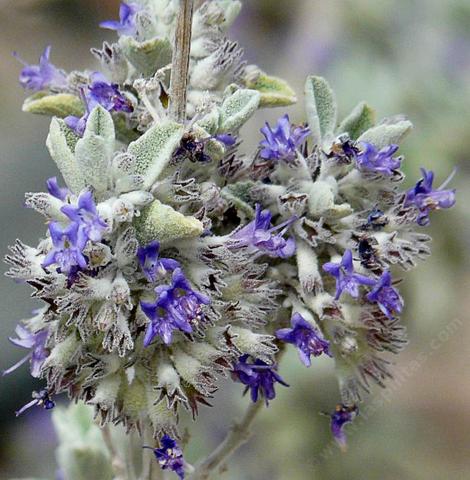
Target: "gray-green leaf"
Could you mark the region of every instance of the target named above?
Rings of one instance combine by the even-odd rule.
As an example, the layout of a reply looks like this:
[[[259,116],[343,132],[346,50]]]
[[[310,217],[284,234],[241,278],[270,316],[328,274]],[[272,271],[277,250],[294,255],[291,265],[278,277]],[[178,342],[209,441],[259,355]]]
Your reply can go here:
[[[170,41],[166,38],[156,38],[142,42],[136,41],[133,37],[127,36],[120,37],[119,43],[125,55],[131,64],[141,73],[146,77],[150,77],[154,75],[157,70],[167,65],[171,62],[172,52],[172,47]]]
[[[399,144],[403,139],[411,130],[413,126],[411,122],[407,120],[403,120],[391,125],[386,124],[379,125],[368,130],[361,135],[357,140],[373,144],[378,150],[390,144]]]
[[[66,409],[58,406],[54,411],[52,417],[55,429],[59,439],[59,446],[56,455],[59,466],[68,480],[111,480],[113,476],[111,461],[107,450],[103,443],[100,431],[93,421],[93,409],[81,403],[69,405]]]
[[[254,90],[245,89],[241,89],[236,91],[223,102],[220,113],[220,131],[226,132],[229,131],[236,131],[252,116],[259,106],[260,100],[260,93]]]
[[[112,480],[114,477],[111,461],[104,451],[90,446],[84,445],[73,447],[62,445],[57,450],[57,460],[65,476],[69,480]]]
[[[81,116],[84,111],[83,103],[77,96],[63,93],[54,95],[50,95],[40,92],[29,97],[24,101],[22,109],[25,112],[52,116],[56,116],[60,118],[64,118],[70,115],[77,116]]]
[[[105,191],[107,188],[110,161],[114,150],[115,136],[114,125],[110,113],[100,106],[96,106],[90,114],[87,123],[83,138],[78,141],[75,150],[75,157],[86,184],[94,187],[98,193]]]
[[[174,122],[167,122],[158,124],[151,128],[137,140],[131,143],[128,148],[128,153],[136,157],[134,173],[144,176],[144,188],[150,188],[156,180],[168,163],[174,151],[179,144],[183,134],[183,126]]]
[[[363,133],[372,127],[373,127],[376,121],[375,116],[375,112],[366,102],[362,102],[357,105],[347,117],[343,120],[338,128],[337,133],[348,133],[351,139],[355,140]]]
[[[255,67],[253,67],[247,76],[245,83],[246,87],[258,91],[261,95],[259,107],[275,107],[288,106],[294,104],[297,100],[294,90],[289,85],[286,81],[277,77],[268,75]]]
[[[135,219],[135,224],[137,236],[140,243],[144,245],[154,240],[161,242],[171,242],[178,239],[193,238],[201,235],[204,229],[202,223],[194,217],[190,216],[185,216],[175,210],[170,206],[162,204],[159,200],[155,200],[152,204],[142,210],[141,215]]]
[[[65,124],[63,120],[53,118],[51,122],[49,134],[46,141],[47,146],[51,156],[57,165],[63,177],[66,184],[71,191],[75,193],[79,192],[84,188],[85,184],[83,176],[76,163],[74,155],[71,146],[70,130]]]
[[[224,13],[224,20],[221,26],[225,30],[229,28],[235,20],[239,14],[242,7],[241,1],[237,0],[216,0],[216,3],[223,9]]]
[[[336,101],[332,89],[324,78],[315,76],[309,76],[305,84],[306,106],[306,111],[310,130],[315,144],[319,144],[327,135],[332,134],[336,126],[337,110]]]

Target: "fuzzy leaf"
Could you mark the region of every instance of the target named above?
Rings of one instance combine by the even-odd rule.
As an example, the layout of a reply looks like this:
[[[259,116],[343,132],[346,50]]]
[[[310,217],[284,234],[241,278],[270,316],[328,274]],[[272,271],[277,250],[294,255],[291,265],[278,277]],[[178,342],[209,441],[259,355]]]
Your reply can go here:
[[[393,124],[384,124],[371,128],[362,134],[358,139],[358,141],[367,142],[373,144],[377,149],[381,149],[390,144],[399,144],[403,139],[411,130],[413,126],[411,122],[407,120],[403,120]]]
[[[155,402],[155,390],[152,384],[147,384],[145,388],[147,403],[147,408],[146,412],[150,419],[153,430],[153,434],[155,438],[159,438],[165,433],[174,438],[179,438],[176,422],[176,416],[173,411],[169,409],[165,400]]]
[[[216,0],[215,4],[216,3],[221,7],[224,12],[224,20],[221,26],[225,30],[229,28],[233,23],[238,16],[241,10],[242,6],[241,2],[238,0]]]
[[[315,76],[309,76],[305,84],[306,106],[306,110],[309,127],[311,131],[314,142],[318,145],[328,134],[332,134],[336,126],[337,111],[336,102],[333,91],[324,78]]]
[[[144,176],[144,188],[150,188],[168,163],[174,151],[179,144],[183,134],[183,126],[173,122],[156,124],[137,140],[131,143],[128,148],[128,153],[135,156],[136,160],[134,173]]]
[[[248,219],[252,219],[254,216],[254,211],[250,204],[253,200],[251,195],[251,191],[255,183],[251,181],[247,181],[245,182],[238,182],[225,186],[221,191],[221,196],[229,202],[246,215]]]
[[[219,128],[220,118],[220,112],[218,108],[213,108],[213,109],[196,122],[195,125],[198,125],[212,135],[214,135],[218,132]]]
[[[119,114],[113,116],[116,133],[116,139],[121,142],[127,144],[138,139],[141,135],[135,130],[130,130],[127,125],[126,118],[124,114]]]
[[[83,137],[96,136],[102,137],[105,141],[109,149],[114,149],[115,133],[113,120],[110,113],[105,109],[98,105],[93,109],[88,118]]]
[[[39,92],[29,97],[24,101],[22,109],[25,112],[52,116],[56,116],[60,118],[64,118],[69,115],[78,116],[82,116],[84,109],[82,101],[77,96],[63,93],[54,95],[49,95]]]
[[[82,445],[74,447],[61,446],[57,449],[57,459],[62,471],[68,480],[112,480],[114,477],[111,461],[104,451],[93,446]]]
[[[275,107],[288,106],[296,103],[297,99],[294,91],[286,81],[277,77],[268,75],[255,67],[248,73],[245,83],[246,87],[260,92],[261,95],[259,107]]]
[[[57,165],[68,187],[72,192],[77,193],[81,191],[85,185],[84,179],[75,161],[74,153],[71,148],[73,144],[73,135],[70,130],[65,124],[63,120],[52,118],[50,129],[46,142],[49,151],[51,156]]]
[[[87,123],[83,138],[78,141],[75,150],[75,155],[77,163],[81,171],[86,184],[94,187],[98,193],[106,190],[108,181],[110,161],[114,150],[115,136],[113,120],[109,112],[99,105],[90,113]]]
[[[52,416],[53,423],[60,443],[68,443],[79,440],[85,440],[90,434],[90,430],[96,427],[93,422],[93,408],[81,403],[71,404],[66,408],[60,407],[54,409]]]
[[[374,126],[376,121],[375,116],[375,111],[368,105],[364,102],[360,102],[341,123],[337,131],[339,133],[348,133],[351,139],[355,140],[363,133]]]
[[[57,406],[52,415],[53,423],[59,438],[59,446],[56,452],[57,461],[66,478],[70,480],[112,480],[113,472],[108,452],[102,441],[100,430],[93,422],[93,409],[81,403],[71,405],[66,409]]]
[[[202,222],[191,216],[186,216],[176,211],[172,207],[163,204],[156,199],[152,204],[143,209],[140,216],[136,218],[135,225],[137,237],[141,245],[147,244],[154,240],[164,243],[180,239],[191,238],[200,236],[203,232],[204,228]]]
[[[220,124],[220,131],[226,132],[238,130],[254,113],[258,108],[261,96],[260,93],[254,90],[245,89],[241,89],[236,91],[224,101],[221,107]]]
[[[155,38],[141,43],[137,41],[132,37],[128,36],[124,36],[120,38],[119,43],[125,55],[131,64],[136,68],[138,72],[143,74],[144,77],[150,77],[154,75],[157,70],[167,65],[171,62],[172,52],[172,47],[170,41],[165,38]]]
[[[222,143],[212,138],[210,134],[202,127],[196,123],[193,127],[192,131],[195,136],[200,140],[204,140],[205,144],[205,153],[211,158],[213,162],[219,161],[223,156],[225,152],[225,149]]]

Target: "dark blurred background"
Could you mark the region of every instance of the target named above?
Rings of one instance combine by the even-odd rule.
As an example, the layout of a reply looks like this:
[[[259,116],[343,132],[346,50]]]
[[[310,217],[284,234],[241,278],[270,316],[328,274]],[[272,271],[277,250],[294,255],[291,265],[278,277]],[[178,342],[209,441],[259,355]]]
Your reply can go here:
[[[376,107],[379,117],[405,112],[415,124],[415,130],[400,149],[406,155],[405,168],[410,185],[418,176],[421,164],[434,169],[440,182],[457,166],[458,172],[453,183],[458,189],[458,204],[453,210],[434,214],[429,232],[434,237],[432,257],[407,276],[402,288],[406,301],[404,320],[409,330],[410,346],[396,361],[396,378],[387,392],[375,391],[363,416],[350,431],[348,452],[343,454],[331,446],[327,419],[318,412],[331,410],[339,397],[331,360],[317,359],[309,370],[300,366],[295,352],[289,348],[280,372],[292,387],[278,389],[278,397],[256,423],[254,437],[232,461],[226,480],[393,479],[470,479],[470,369],[470,294],[470,224],[468,216],[470,168],[470,2],[461,0],[249,0],[231,33],[245,48],[247,61],[257,64],[270,73],[287,78],[301,96],[305,76],[310,73],[326,76],[335,90],[343,116],[361,99]],[[21,65],[10,54],[17,50],[24,59],[35,64],[45,45],[52,44],[52,61],[66,70],[94,67],[89,48],[114,35],[97,27],[99,21],[117,16],[118,2],[113,0],[0,0],[0,185],[0,244],[2,251],[18,237],[33,244],[44,229],[40,217],[22,207],[24,191],[42,191],[45,179],[57,173],[44,145],[50,120],[21,113],[24,93],[16,81]],[[13,411],[29,400],[33,384],[25,366],[11,376],[0,379],[0,478],[34,477],[54,479],[54,438],[48,413],[38,409],[16,420]],[[240,385],[227,385],[212,409],[203,410],[188,449],[189,460],[195,460],[223,437],[231,416],[241,412],[247,400],[240,397]],[[8,367],[23,355],[7,341],[19,319],[27,317],[35,305],[28,297],[28,289],[1,277],[0,369]],[[259,112],[245,131],[248,148],[260,141],[257,131],[265,119],[275,120],[283,111]],[[288,110],[294,120],[303,121],[302,102]]]

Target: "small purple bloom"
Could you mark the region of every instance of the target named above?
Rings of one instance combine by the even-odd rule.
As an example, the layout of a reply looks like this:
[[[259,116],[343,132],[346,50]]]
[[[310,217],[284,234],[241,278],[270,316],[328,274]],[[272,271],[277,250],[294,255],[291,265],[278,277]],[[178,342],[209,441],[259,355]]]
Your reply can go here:
[[[46,182],[47,189],[50,195],[54,196],[54,197],[63,201],[65,201],[66,197],[70,193],[68,189],[59,187],[59,185],[56,177],[50,177]]]
[[[355,298],[357,298],[359,294],[359,285],[367,285],[371,286],[375,284],[375,280],[360,274],[354,272],[352,254],[350,250],[346,250],[343,255],[342,259],[340,263],[329,262],[323,265],[323,270],[336,278],[336,289],[335,300],[338,300],[343,292],[345,291]]]
[[[386,226],[389,222],[389,220],[383,211],[376,207],[367,215],[367,221],[363,227],[364,229],[369,230],[379,230]]]
[[[91,83],[88,87],[88,91],[81,89],[81,98],[86,110],[82,117],[72,116],[67,116],[64,120],[68,127],[75,131],[77,135],[82,136],[85,130],[87,121],[91,111],[99,104],[108,111],[119,111],[128,113],[133,111],[133,107],[130,101],[120,92],[117,84],[108,83],[105,77],[99,72],[94,72],[91,76]]]
[[[67,126],[75,132],[78,136],[82,137],[84,133],[86,126],[88,118],[91,112],[91,105],[89,97],[85,93],[83,87],[80,91],[80,96],[85,107],[85,113],[80,117],[70,115],[64,118],[64,121]]]
[[[310,367],[311,363],[310,355],[315,357],[319,356],[323,353],[331,357],[332,356],[329,350],[329,342],[322,337],[319,331],[312,326],[300,313],[294,313],[291,319],[292,328],[285,328],[277,330],[276,334],[277,338],[287,343],[293,344],[297,347],[300,359],[306,367]]]
[[[89,87],[90,108],[92,108],[99,104],[108,111],[120,111],[129,113],[133,111],[132,105],[128,99],[121,94],[117,84],[108,83],[104,75],[99,72],[94,72],[91,76],[92,83]]]
[[[371,302],[376,302],[381,310],[387,317],[392,318],[395,312],[399,314],[402,310],[404,304],[403,300],[398,291],[398,290],[392,287],[392,279],[389,271],[385,271],[378,280],[376,284],[366,298]]]
[[[393,175],[395,171],[399,169],[401,165],[402,157],[393,157],[393,156],[400,146],[396,145],[389,145],[378,151],[375,146],[369,143],[363,142],[364,149],[356,156],[356,162],[359,169],[378,173],[384,175],[389,176]]]
[[[246,362],[250,356],[245,354],[239,358],[239,362],[235,366],[232,375],[233,379],[240,382],[246,386],[245,393],[250,389],[251,398],[253,402],[257,401],[259,396],[264,397],[267,407],[270,400],[275,399],[275,394],[274,383],[277,382],[287,387],[289,386],[276,371],[278,365],[267,365],[264,361],[257,359],[251,363]]]
[[[28,360],[30,360],[30,371],[32,376],[36,378],[40,377],[41,368],[45,360],[49,354],[49,350],[45,346],[48,335],[48,331],[45,329],[32,333],[27,329],[20,325],[16,325],[15,332],[18,338],[8,338],[14,345],[32,350],[24,358],[8,369],[3,372],[3,376],[9,374],[18,368]]]
[[[49,61],[51,46],[47,46],[42,54],[38,65],[29,65],[18,57],[18,56],[15,52],[14,55],[24,66],[20,74],[19,79],[20,84],[25,88],[35,91],[40,91],[52,87],[63,87],[67,84],[66,74],[51,63]]]
[[[344,425],[353,421],[358,414],[358,407],[354,405],[352,406],[347,406],[343,404],[338,404],[334,412],[330,416],[331,419],[330,426],[333,436],[339,445],[342,450],[346,450],[346,436],[343,430]]]
[[[144,346],[148,346],[156,336],[160,336],[165,344],[169,345],[172,341],[173,330],[177,329],[187,333],[193,332],[193,327],[197,327],[204,319],[204,315],[201,306],[210,304],[210,299],[204,295],[192,289],[188,281],[180,268],[176,268],[173,272],[171,285],[161,285],[155,288],[157,298],[155,303],[141,302],[141,307],[144,313],[150,320],[144,339]]]
[[[79,225],[81,229],[88,239],[94,242],[100,241],[104,232],[107,228],[107,224],[98,214],[93,195],[91,191],[86,190],[79,195],[77,206],[70,205],[66,205],[61,208],[61,210],[66,216]]]
[[[295,216],[279,225],[272,227],[271,222],[272,215],[269,210],[261,210],[261,206],[257,203],[256,208],[255,219],[245,226],[231,235],[231,237],[235,242],[231,245],[235,248],[246,247],[251,246],[258,250],[260,254],[266,254],[271,257],[287,258],[291,256],[295,253],[296,247],[295,241],[293,237],[286,239],[282,237],[286,232],[291,224],[298,218]]]
[[[17,417],[33,406],[43,406],[45,410],[49,410],[55,407],[55,402],[50,399],[50,395],[47,390],[43,389],[38,392],[34,391],[32,393],[33,400],[29,402],[14,413]]]
[[[162,470],[170,470],[176,473],[181,480],[183,480],[185,475],[183,453],[177,442],[168,435],[164,435],[160,441],[161,448],[154,448],[145,446],[144,448],[148,448],[152,450]]]
[[[232,146],[236,143],[236,139],[233,135],[229,134],[219,134],[212,138],[214,138],[218,141],[222,143],[226,146]]]
[[[175,260],[167,258],[159,258],[160,245],[158,241],[154,241],[144,247],[139,247],[137,254],[140,265],[145,276],[149,282],[155,282],[159,276],[164,276],[168,271],[172,272],[177,268],[181,268],[180,264]]]
[[[289,116],[286,114],[280,118],[272,129],[268,123],[260,130],[266,139],[260,142],[261,150],[260,155],[263,159],[270,160],[275,160],[294,161],[297,155],[297,150],[305,140],[309,136],[310,132],[309,128],[290,125]]]
[[[438,189],[434,190],[433,188],[434,172],[421,168],[423,178],[418,181],[415,186],[406,192],[405,206],[415,206],[419,212],[417,219],[417,223],[421,226],[425,226],[430,223],[429,214],[431,211],[446,208],[451,208],[455,203],[455,190],[445,190],[444,188],[450,181],[455,173],[452,173],[448,178]]]
[[[52,222],[48,225],[53,244],[53,248],[46,256],[42,264],[43,267],[47,267],[53,264],[57,264],[61,273],[69,274],[74,270],[74,266],[82,269],[86,268],[87,262],[82,252],[87,240],[85,235],[78,223],[74,222],[63,229],[58,222]]]
[[[112,20],[104,21],[100,23],[100,27],[116,31],[120,34],[124,35],[133,36],[137,33],[136,20],[136,15],[142,8],[141,6],[135,3],[126,3],[122,2],[120,6],[119,15],[119,21]]]

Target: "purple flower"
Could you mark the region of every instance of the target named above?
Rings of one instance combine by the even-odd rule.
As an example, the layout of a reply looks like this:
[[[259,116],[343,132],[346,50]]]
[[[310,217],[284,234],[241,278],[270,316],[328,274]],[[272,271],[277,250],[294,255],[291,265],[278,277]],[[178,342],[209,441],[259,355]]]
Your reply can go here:
[[[27,355],[14,365],[3,372],[3,376],[12,372],[22,365],[28,360],[30,360],[30,371],[32,376],[36,378],[40,377],[41,368],[45,360],[49,354],[49,350],[45,346],[48,335],[48,331],[45,329],[32,333],[27,329],[20,325],[16,325],[15,332],[18,338],[8,338],[15,345],[24,348],[30,349],[30,351]]]
[[[323,265],[323,270],[336,278],[336,289],[335,300],[338,300],[343,292],[345,291],[355,298],[357,298],[359,294],[359,285],[374,285],[376,280],[354,272],[352,254],[350,250],[346,250],[343,255],[342,259],[340,263],[329,262]]]
[[[56,177],[50,177],[46,182],[47,189],[50,195],[54,196],[54,197],[63,201],[65,201],[66,197],[70,193],[68,189],[59,187],[58,182]]]
[[[298,147],[303,143],[310,133],[309,128],[297,126],[295,127],[290,124],[288,115],[286,114],[280,118],[273,129],[268,123],[260,130],[266,139],[260,142],[261,150],[260,155],[263,159],[272,160],[280,160],[291,161],[296,159]]]
[[[120,111],[129,113],[133,111],[132,105],[128,99],[122,95],[118,88],[117,84],[108,83],[104,75],[99,72],[94,72],[91,76],[92,84],[88,87],[89,91],[89,96],[90,108],[92,108],[99,104],[108,111]]]
[[[232,146],[236,143],[236,139],[233,135],[229,134],[219,134],[212,137],[214,138],[218,141],[222,143],[226,146]]]
[[[383,148],[379,151],[377,151],[376,147],[370,143],[362,142],[364,148],[356,157],[356,163],[359,169],[374,172],[388,176],[393,175],[395,171],[399,169],[401,165],[402,157],[393,157],[394,153],[398,150],[399,146],[397,145],[389,145]]]
[[[28,403],[15,412],[15,414],[17,417],[33,406],[43,406],[47,411],[55,407],[55,402],[50,399],[50,395],[47,390],[43,389],[38,392],[34,391],[32,393],[33,400]]]
[[[239,358],[239,362],[235,366],[232,375],[233,379],[240,382],[246,386],[245,393],[250,389],[251,398],[253,402],[257,401],[259,396],[264,397],[267,406],[269,401],[275,398],[275,394],[274,383],[277,382],[287,387],[289,386],[276,371],[278,365],[267,365],[264,361],[257,359],[252,363],[247,362],[249,355],[245,354]]]
[[[137,254],[140,265],[145,276],[149,282],[155,282],[159,276],[164,276],[169,271],[173,271],[177,268],[181,268],[179,263],[175,260],[167,258],[159,258],[160,245],[158,241],[154,241],[144,247],[139,247]]]
[[[156,336],[160,336],[165,344],[169,345],[172,341],[173,330],[177,329],[190,334],[204,319],[204,314],[200,305],[206,305],[210,303],[210,299],[204,295],[192,289],[188,281],[180,268],[176,268],[173,272],[171,285],[162,285],[155,288],[157,295],[156,303],[141,302],[141,308],[146,315],[151,321],[148,326],[144,340],[144,346],[148,346]]]
[[[368,230],[379,230],[386,226],[389,222],[389,220],[382,210],[376,207],[367,215],[367,221],[362,228]]]
[[[50,222],[49,229],[53,244],[53,248],[46,256],[42,264],[43,267],[47,267],[53,264],[57,264],[61,273],[69,274],[77,267],[83,269],[87,266],[87,262],[82,252],[87,240],[87,239],[81,228],[79,228],[79,224],[75,222],[64,228],[60,226],[59,222]]]
[[[121,3],[119,13],[119,21],[110,20],[101,22],[100,27],[108,29],[117,31],[119,34],[131,36],[135,35],[137,30],[136,23],[136,14],[143,8],[139,5],[134,3]]]
[[[343,404],[338,404],[334,412],[330,416],[331,420],[330,425],[331,431],[335,439],[338,443],[341,449],[345,450],[346,446],[346,436],[343,430],[344,425],[352,422],[358,413],[358,407],[354,405],[352,406],[347,406]]]
[[[80,228],[89,240],[96,242],[100,241],[107,226],[106,222],[99,217],[96,206],[94,201],[92,192],[87,190],[81,193],[78,198],[78,203],[76,207],[72,205],[66,205],[61,208],[61,211],[69,218],[80,226]]]
[[[67,125],[79,136],[83,136],[88,118],[91,111],[99,104],[108,111],[120,111],[129,113],[133,111],[133,107],[129,100],[121,94],[117,84],[108,83],[105,77],[99,72],[94,72],[91,76],[92,83],[88,86],[88,91],[81,89],[81,97],[86,111],[82,117],[72,116],[67,116],[64,120]]]
[[[415,206],[419,212],[417,219],[417,223],[421,226],[427,226],[430,222],[429,215],[430,211],[437,210],[444,208],[451,208],[455,203],[455,190],[445,190],[444,187],[449,183],[453,176],[454,171],[438,189],[434,190],[432,185],[434,178],[434,172],[421,168],[423,178],[418,181],[415,186],[406,192],[405,206]]]
[[[51,63],[49,61],[51,46],[47,46],[42,54],[38,65],[29,65],[25,62],[14,52],[14,55],[24,66],[20,74],[19,79],[20,84],[25,88],[35,91],[40,91],[52,87],[63,87],[67,84],[66,75],[63,71],[58,69]]]
[[[327,154],[328,158],[333,159],[340,165],[346,165],[350,164],[352,160],[356,158],[360,151],[356,143],[351,140],[348,135],[344,135],[337,138],[332,145],[331,151]]]
[[[305,366],[310,367],[311,363],[310,355],[317,357],[324,353],[330,357],[332,356],[329,350],[329,342],[322,337],[319,331],[312,326],[300,313],[294,313],[291,319],[292,328],[285,328],[277,330],[276,334],[277,338],[287,343],[293,344],[297,347],[300,359],[304,364]]]
[[[235,242],[231,245],[235,248],[251,246],[258,250],[260,254],[266,254],[271,257],[287,258],[291,256],[295,253],[296,247],[295,240],[291,237],[286,240],[283,236],[289,227],[298,217],[293,217],[285,222],[273,227],[271,225],[271,220],[272,216],[269,210],[261,210],[261,206],[257,203],[256,208],[255,219],[244,227],[232,234],[231,237]]]
[[[180,479],[184,479],[185,474],[184,471],[184,464],[183,453],[177,442],[168,435],[164,435],[160,441],[161,448],[154,448],[145,446],[144,448],[148,448],[152,450],[162,470],[170,470],[176,473]]]
[[[90,101],[83,88],[80,91],[80,96],[85,107],[85,113],[80,117],[70,115],[64,118],[64,121],[67,126],[75,132],[78,136],[82,137],[84,133],[86,126],[88,118],[91,112],[91,106]]]
[[[392,281],[390,271],[385,271],[378,280],[376,284],[366,298],[371,302],[376,302],[381,310],[387,317],[392,318],[395,312],[400,313],[402,310],[404,304],[403,300],[398,291],[398,290],[392,287]]]

